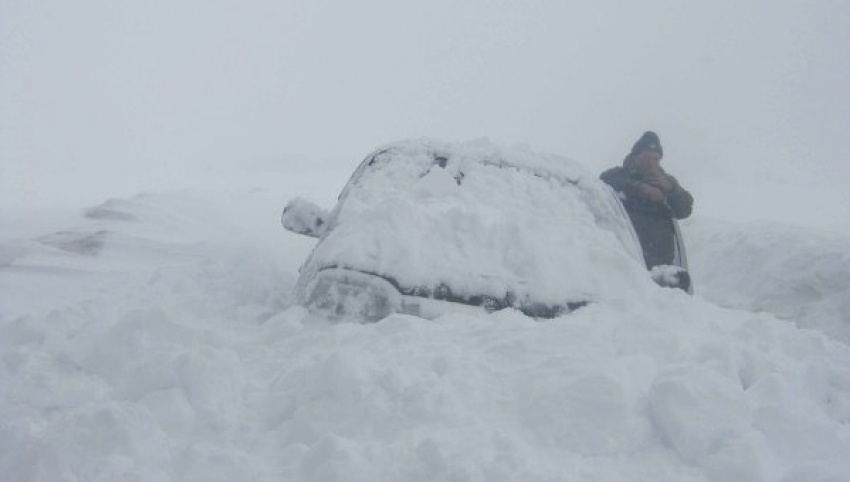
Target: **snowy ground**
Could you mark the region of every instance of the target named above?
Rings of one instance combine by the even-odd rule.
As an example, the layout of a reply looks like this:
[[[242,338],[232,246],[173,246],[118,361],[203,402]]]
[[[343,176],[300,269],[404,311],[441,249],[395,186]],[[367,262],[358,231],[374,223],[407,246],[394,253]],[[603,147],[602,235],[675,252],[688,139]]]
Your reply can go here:
[[[294,306],[291,293],[298,270],[314,241],[279,228],[279,212],[288,198],[302,194],[328,206],[354,165],[348,165],[328,180],[316,170],[241,173],[208,184],[219,187],[147,193],[37,213],[5,210],[0,245],[0,473],[6,481],[410,480],[843,481],[850,478],[850,237],[775,224],[745,225],[698,217],[684,224],[698,296],[658,288],[648,297],[625,296],[616,302],[594,305],[553,321],[538,323],[515,312],[473,315],[450,314],[433,321],[394,315],[376,324],[327,323]]]

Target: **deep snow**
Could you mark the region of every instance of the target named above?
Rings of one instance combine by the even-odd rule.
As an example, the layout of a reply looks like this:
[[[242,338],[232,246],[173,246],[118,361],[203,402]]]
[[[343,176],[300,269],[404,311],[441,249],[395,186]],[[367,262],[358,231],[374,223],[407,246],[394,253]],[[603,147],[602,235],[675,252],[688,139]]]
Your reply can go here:
[[[102,480],[547,480],[840,481],[850,479],[850,348],[847,344],[848,236],[772,224],[742,225],[695,217],[684,225],[697,295],[659,288],[587,307],[552,321],[538,323],[516,312],[447,315],[432,321],[397,314],[375,324],[329,323],[293,304],[292,291],[299,267],[315,241],[283,230],[277,220],[288,198],[304,194],[326,204],[340,187],[315,171],[267,173],[230,173],[225,188],[146,193],[34,217],[6,211],[0,250],[0,475],[9,481]],[[337,172],[330,178],[344,180],[350,172]]]

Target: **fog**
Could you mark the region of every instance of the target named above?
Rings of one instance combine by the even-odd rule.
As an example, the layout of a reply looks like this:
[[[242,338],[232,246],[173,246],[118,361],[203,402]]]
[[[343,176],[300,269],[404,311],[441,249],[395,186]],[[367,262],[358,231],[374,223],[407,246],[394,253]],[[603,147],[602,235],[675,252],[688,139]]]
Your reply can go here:
[[[281,176],[308,165],[342,166],[329,171],[329,183],[338,184],[363,156],[381,143],[422,136],[461,141],[485,136],[497,144],[526,144],[535,150],[563,154],[599,170],[620,162],[644,129],[658,131],[665,149],[664,166],[697,196],[697,213],[743,220],[768,219],[850,231],[850,204],[846,193],[850,120],[850,4],[842,1],[583,2],[451,1],[180,1],[113,2],[104,0],[22,2],[10,0],[0,3],[0,196],[5,212],[55,204],[84,205],[142,191],[198,185],[233,168],[258,170]]]

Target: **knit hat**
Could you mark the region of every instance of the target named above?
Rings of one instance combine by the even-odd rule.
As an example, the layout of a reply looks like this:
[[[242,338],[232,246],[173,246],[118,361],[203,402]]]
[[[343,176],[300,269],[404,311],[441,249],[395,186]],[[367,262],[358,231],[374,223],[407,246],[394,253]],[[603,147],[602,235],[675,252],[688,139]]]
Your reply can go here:
[[[634,145],[631,151],[631,155],[636,155],[641,152],[647,150],[656,150],[663,158],[663,150],[660,143],[660,140],[657,134],[651,131],[646,131]]]

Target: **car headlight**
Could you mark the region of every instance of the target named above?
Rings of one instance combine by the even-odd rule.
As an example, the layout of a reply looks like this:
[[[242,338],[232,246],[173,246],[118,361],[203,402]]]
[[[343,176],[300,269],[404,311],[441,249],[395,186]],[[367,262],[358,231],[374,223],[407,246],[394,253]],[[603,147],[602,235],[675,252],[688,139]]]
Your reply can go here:
[[[367,321],[376,321],[401,310],[402,298],[398,290],[388,281],[377,276],[339,268],[329,268],[318,272],[313,282],[309,284],[303,292],[304,304],[309,309],[334,319],[352,317]]]

